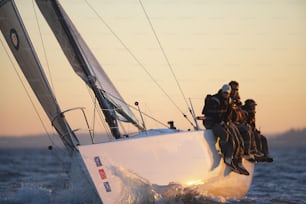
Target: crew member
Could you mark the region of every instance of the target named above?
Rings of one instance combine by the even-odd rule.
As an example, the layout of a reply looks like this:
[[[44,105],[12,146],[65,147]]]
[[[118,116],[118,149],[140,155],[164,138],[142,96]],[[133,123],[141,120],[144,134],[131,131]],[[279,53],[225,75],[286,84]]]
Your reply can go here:
[[[233,134],[230,129],[232,129],[230,119],[231,112],[230,103],[230,97],[231,87],[226,83],[216,94],[212,95],[207,95],[205,99],[205,103],[203,108],[202,113],[205,117],[203,121],[203,125],[204,125],[206,129],[211,129],[216,137],[219,138],[219,144],[221,151],[223,155],[224,162],[234,171],[242,174],[249,175],[249,172],[245,169],[241,163],[238,163],[239,160],[235,157],[240,145],[235,142]]]

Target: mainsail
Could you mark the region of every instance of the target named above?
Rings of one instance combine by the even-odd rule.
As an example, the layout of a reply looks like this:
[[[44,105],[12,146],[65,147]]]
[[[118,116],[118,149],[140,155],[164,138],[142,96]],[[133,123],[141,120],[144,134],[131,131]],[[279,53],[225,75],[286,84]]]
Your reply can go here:
[[[5,39],[28,82],[47,115],[66,146],[70,147],[70,150],[74,148],[78,141],[62,113],[51,89],[36,53],[33,47],[30,39],[14,2],[10,0],[2,0],[0,3],[0,28]]]
[[[125,122],[129,122],[133,124],[141,130],[143,129],[138,123],[133,114],[109,78],[106,74],[89,48],[57,0],[35,0],[38,6],[53,32],[67,58],[74,70],[85,82],[93,91],[104,114],[113,136],[116,138],[120,138],[120,133],[117,122],[117,119]]]

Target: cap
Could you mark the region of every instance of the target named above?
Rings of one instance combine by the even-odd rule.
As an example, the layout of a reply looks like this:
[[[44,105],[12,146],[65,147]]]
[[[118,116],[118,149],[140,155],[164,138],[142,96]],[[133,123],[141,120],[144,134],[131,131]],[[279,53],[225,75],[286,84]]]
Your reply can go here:
[[[239,83],[236,81],[233,80],[229,82],[229,84],[231,87],[235,86],[239,86]]]
[[[255,101],[256,100],[251,99],[247,99],[246,101],[245,99],[245,105],[248,106],[253,106],[257,105]]]
[[[231,88],[228,84],[224,84],[221,89],[222,92],[226,92],[226,93],[230,94],[231,90]]]

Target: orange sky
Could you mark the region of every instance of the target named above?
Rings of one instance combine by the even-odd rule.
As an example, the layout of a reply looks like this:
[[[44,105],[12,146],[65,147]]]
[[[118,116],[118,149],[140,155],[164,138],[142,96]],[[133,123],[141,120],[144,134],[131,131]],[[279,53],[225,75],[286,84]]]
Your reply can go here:
[[[184,93],[185,97],[190,98],[197,113],[200,114],[205,95],[215,93],[222,85],[234,79],[240,82],[240,92],[242,99],[252,98],[257,101],[257,123],[263,133],[269,134],[282,132],[292,128],[306,128],[306,82],[306,1],[273,0],[267,1],[203,1],[157,0],[152,1],[142,0],[144,5]],[[89,5],[96,9],[95,13],[84,0],[70,1],[60,1],[119,91],[130,105],[139,100],[142,110],[165,123],[169,120],[174,120],[178,128],[186,129],[191,127],[181,114],[157,87],[143,69],[139,66],[102,22],[101,17],[128,47],[184,113],[188,114],[187,108],[173,77],[138,1],[134,0],[107,1],[89,0]],[[87,108],[87,115],[92,124],[93,116],[93,104],[86,88],[81,80],[75,75],[64,56],[46,23],[35,6],[47,56],[44,55],[32,1],[18,0],[16,2],[37,52],[48,76],[52,81],[54,90],[62,110],[83,106]],[[15,72],[14,65],[21,76],[45,126],[51,131],[50,123],[46,118],[30,89],[27,85],[1,34],[0,59],[1,64],[0,75],[1,84],[0,89],[1,98],[0,107],[0,135],[13,135],[34,134],[45,132]],[[146,119],[148,128],[158,126]],[[95,126],[98,132],[104,130],[99,122]],[[80,125],[73,117],[71,122]]]

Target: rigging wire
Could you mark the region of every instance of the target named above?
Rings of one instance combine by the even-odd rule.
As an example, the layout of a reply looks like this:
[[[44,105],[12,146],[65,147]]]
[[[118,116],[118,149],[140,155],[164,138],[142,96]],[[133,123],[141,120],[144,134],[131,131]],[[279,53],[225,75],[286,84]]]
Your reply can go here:
[[[3,47],[10,62],[17,76],[17,77],[25,91],[26,94],[37,116],[43,129],[51,142],[53,146],[57,146],[53,140],[50,134],[47,129],[47,128],[42,119],[36,106],[35,105],[34,101],[33,101],[29,92],[26,87],[25,83],[23,82],[22,78],[17,70],[17,69],[10,56],[9,53],[5,47],[1,39],[2,48]],[[64,162],[59,156],[57,152],[56,154],[55,154],[58,160],[62,163],[64,163]]]
[[[127,103],[127,102],[116,96],[111,93],[104,90],[103,91],[108,95],[117,100],[120,101],[126,105],[130,108],[138,112],[140,111],[132,105]],[[142,114],[148,118],[149,118],[157,123],[158,123],[163,126],[167,127],[169,126],[164,123],[156,119],[152,116],[146,113],[141,111]],[[98,111],[98,113],[102,114],[101,111]],[[118,107],[120,108],[119,105]],[[101,110],[100,108],[99,110]],[[100,117],[102,117],[101,115]],[[94,99],[94,96],[93,97]],[[111,133],[110,134],[111,136]]]
[[[107,90],[102,90],[108,95],[117,100],[120,101],[126,105],[130,108],[138,112],[139,112],[137,108],[134,108],[136,107],[132,105],[127,103],[127,102],[116,96],[111,93],[106,91]],[[167,127],[169,126],[164,123],[156,119],[152,116],[146,113],[141,111],[142,114],[147,117],[163,126]],[[100,111],[97,112],[101,115],[99,116],[102,117],[102,112]],[[92,96],[93,100],[95,100],[94,98],[96,97]],[[110,133],[109,133],[110,135],[112,134]],[[118,107],[120,108],[119,105]],[[102,109],[97,109],[100,110]]]
[[[170,96],[160,84],[155,79],[152,75],[146,68],[143,63],[140,62],[140,61],[135,55],[121,39],[110,26],[111,25],[107,24],[103,17],[99,14],[95,8],[86,0],[84,0],[89,8],[94,12],[99,19],[113,35],[119,42],[127,51],[131,56],[137,63],[146,73],[151,79],[155,84],[165,95],[181,114],[190,122],[192,126],[194,126],[184,113]]]
[[[40,38],[43,49],[44,56],[46,63],[50,79],[51,83],[51,85],[54,93],[54,85],[52,77],[51,70],[49,64],[48,57],[47,59],[47,54],[44,41],[42,35],[41,29],[38,18],[36,8],[35,10],[34,0],[32,0],[32,5],[34,12],[37,25],[37,26],[39,33]]]
[[[144,112],[140,111],[140,113],[149,118],[157,123],[158,123],[163,126],[167,127],[169,126],[164,123],[156,119],[152,116],[151,116],[148,114]],[[127,104],[130,108],[134,110],[139,112],[139,110],[133,106],[129,104]]]
[[[177,77],[174,71],[172,64],[171,64],[167,55],[164,48],[163,47],[161,42],[154,27],[146,10],[141,0],[139,0],[139,2],[147,20],[153,33],[156,40],[162,53],[169,68],[174,78],[177,85],[189,111],[191,110],[190,106],[188,104],[187,100],[180,84],[178,81]],[[190,122],[192,126],[194,126],[192,122],[188,119],[186,115],[183,112],[184,117]]]
[[[106,91],[107,90],[103,90],[106,94],[119,101],[126,105],[130,108],[138,112],[140,111],[133,105],[129,104],[125,101],[115,95],[111,93]],[[169,126],[164,123],[156,119],[152,116],[146,113],[141,111],[142,114],[147,117],[163,126],[167,127]],[[96,97],[92,96],[93,100],[95,100],[95,98]],[[102,114],[101,111],[98,111],[98,113]],[[123,109],[119,106],[116,106],[121,109]],[[99,110],[101,110],[100,108]],[[100,117],[102,117],[101,115]]]
[[[95,115],[97,115],[94,113],[98,113],[99,118],[109,139],[113,138],[110,130],[106,124],[106,122],[107,121],[103,120],[103,116],[102,111],[100,108],[96,108],[99,107],[98,102],[97,104],[97,100],[96,98],[89,87],[87,86],[86,85],[89,95],[91,96],[94,107],[92,108],[94,108],[93,113],[93,126],[92,128],[94,133],[95,131],[95,123],[96,119]]]
[[[95,128],[96,114],[96,110],[97,102],[96,104],[97,100],[95,98],[94,103],[93,118],[92,130],[93,136],[94,137],[95,132]]]
[[[32,0],[32,9],[33,7],[36,22],[39,33],[39,35],[41,43],[43,50],[43,52],[48,71],[51,84],[52,90],[53,88],[53,93],[55,94],[53,79],[51,71],[49,64],[49,61],[47,55],[45,44],[44,40],[42,36],[41,27],[39,23],[37,12],[35,8],[34,0]],[[48,137],[53,146],[57,147],[56,146],[52,138],[49,133],[45,130],[46,134]],[[64,163],[60,158],[58,154],[60,153],[56,152],[56,156],[61,163]]]
[[[44,53],[44,55],[48,70],[50,79],[51,80],[51,84],[54,90],[54,88],[53,81],[51,71],[49,64],[48,58],[46,52],[45,44],[43,39],[42,34],[39,23],[36,10],[34,5],[33,0],[32,0],[32,4],[35,15],[36,20],[38,29],[39,31],[40,38]],[[94,106],[94,117],[93,124],[94,122],[95,124],[95,119],[96,101],[94,96],[92,96],[92,95],[88,87],[87,87],[88,89],[87,89],[89,93],[91,96]],[[108,130],[106,127],[105,123],[102,122],[104,127],[107,132],[108,136],[110,133],[111,132],[106,130]],[[103,121],[102,118],[102,113],[98,111],[99,113],[98,112],[101,121]],[[94,130],[95,126],[94,123],[92,130],[94,134]]]
[[[3,43],[1,39],[2,48],[3,47],[8,57],[10,62],[13,67],[16,74],[21,84],[25,91],[28,98],[29,98],[30,102],[32,105],[34,109],[34,110],[38,117],[42,125],[44,130],[47,134],[48,136],[49,134],[45,125],[43,122],[43,121],[40,115],[38,110],[35,105],[34,102],[31,97],[30,94],[27,89],[25,84],[22,79],[22,78],[17,70],[17,69],[14,63],[13,62],[13,61],[9,55],[9,54],[6,48],[5,48]]]

